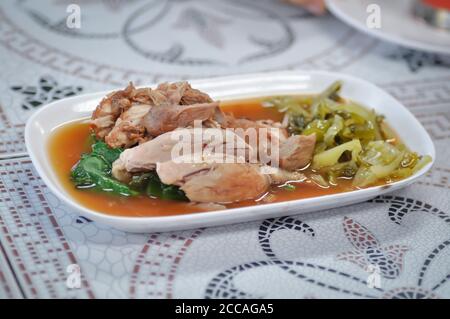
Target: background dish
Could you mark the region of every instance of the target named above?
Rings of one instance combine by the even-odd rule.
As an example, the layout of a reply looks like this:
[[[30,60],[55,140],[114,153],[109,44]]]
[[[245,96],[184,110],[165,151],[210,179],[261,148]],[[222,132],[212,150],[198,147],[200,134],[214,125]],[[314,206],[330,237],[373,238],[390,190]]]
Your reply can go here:
[[[362,32],[376,37],[382,40],[407,47],[420,50],[438,53],[450,54],[450,32],[432,27],[420,19],[413,16],[412,12],[413,0],[398,0],[394,1],[384,0],[326,0],[327,6],[332,13],[338,18]],[[377,29],[367,28],[366,21],[368,16],[367,7],[371,4],[378,4],[381,9],[381,28]]]
[[[257,207],[247,207],[229,210],[165,217],[153,217],[139,218],[111,216],[88,209],[75,202],[61,187],[49,163],[45,145],[53,129],[66,122],[89,116],[105,92],[80,96],[51,103],[34,114],[27,123],[25,137],[27,149],[38,172],[51,190],[61,199],[82,213],[87,217],[125,231],[142,232],[175,230],[234,223],[271,217],[303,213],[342,206],[366,200],[384,193],[407,186],[431,168],[432,162],[410,178],[385,186],[379,186],[352,192],[281,203],[269,204]],[[316,93],[340,78],[344,83],[342,96],[363,104],[386,116],[386,120],[397,132],[406,145],[418,153],[435,157],[435,151],[432,141],[423,127],[405,107],[378,87],[363,80],[343,74],[323,72],[280,72],[274,73],[254,74],[192,81],[192,86],[209,93],[212,98],[221,100],[234,99],[264,95]]]

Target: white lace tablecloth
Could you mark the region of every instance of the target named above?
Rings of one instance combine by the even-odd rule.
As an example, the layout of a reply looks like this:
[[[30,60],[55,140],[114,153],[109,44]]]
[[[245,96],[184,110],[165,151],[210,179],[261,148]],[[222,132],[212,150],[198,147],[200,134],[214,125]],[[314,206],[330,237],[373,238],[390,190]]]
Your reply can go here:
[[[411,298],[418,297],[450,298],[450,57],[418,52],[384,43],[358,32],[330,16],[315,18],[301,10],[272,0],[258,1],[186,1],[58,0],[36,1],[4,0],[0,7],[0,297],[53,298],[212,298],[216,297],[295,298]],[[425,178],[407,189],[363,203],[329,211],[214,228],[169,233],[129,234],[89,221],[59,201],[48,189],[36,173],[27,155],[23,139],[24,122],[43,104],[71,95],[121,87],[131,80],[138,84],[248,72],[285,69],[323,69],[352,74],[378,84],[408,106],[431,134],[437,149],[437,162]],[[66,28],[67,6],[75,2],[81,7],[81,29]],[[73,264],[80,265],[81,288],[72,288],[66,283]]]

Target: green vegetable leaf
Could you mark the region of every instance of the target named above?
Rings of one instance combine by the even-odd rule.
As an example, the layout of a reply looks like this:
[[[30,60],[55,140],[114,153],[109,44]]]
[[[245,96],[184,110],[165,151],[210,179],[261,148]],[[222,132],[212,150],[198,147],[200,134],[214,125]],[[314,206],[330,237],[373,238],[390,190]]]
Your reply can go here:
[[[92,153],[93,153],[101,157],[110,165],[116,160],[117,160],[120,155],[122,151],[122,149],[118,148],[110,148],[105,142],[101,141],[96,141],[92,146]]]
[[[336,114],[334,117],[332,125],[329,128],[326,132],[324,136],[324,142],[325,142],[327,146],[333,146],[335,143],[335,137],[344,127],[344,122],[342,118],[342,117]]]
[[[312,165],[314,169],[319,169],[325,167],[331,166],[337,164],[340,158],[345,151],[350,151],[352,155],[352,160],[355,161],[358,159],[358,156],[362,149],[361,142],[356,139],[349,142],[336,146],[321,153],[317,154],[313,157],[313,163]]]
[[[309,123],[306,127],[301,133],[304,135],[310,135],[314,133],[316,134],[316,141],[318,142],[322,142],[326,133],[330,127],[331,125],[331,121],[327,120],[323,120],[317,119]]]
[[[189,201],[185,194],[178,186],[172,185],[167,185],[161,182],[158,176],[154,171],[149,174],[149,180],[146,189],[146,194],[151,197],[154,197],[168,200],[185,201]]]
[[[80,160],[71,172],[71,178],[77,188],[95,188],[106,192],[110,192],[126,196],[131,196],[138,195],[138,192],[134,191],[127,185],[118,181],[111,177],[111,167],[112,163],[120,154],[121,150],[109,148],[104,142],[98,141],[92,145],[93,152],[87,154],[83,154]]]
[[[166,185],[161,182],[156,172],[149,172],[133,176],[128,185],[121,182],[115,179],[111,176],[111,171],[112,163],[119,158],[123,149],[116,149],[110,148],[104,141],[95,141],[92,145],[92,152],[87,154],[82,155],[80,160],[71,172],[71,178],[77,188],[90,188],[97,189],[101,191],[108,192],[118,195],[129,196],[135,196],[143,193],[149,196],[163,199],[183,201],[189,201],[184,192],[178,187],[174,185]]]

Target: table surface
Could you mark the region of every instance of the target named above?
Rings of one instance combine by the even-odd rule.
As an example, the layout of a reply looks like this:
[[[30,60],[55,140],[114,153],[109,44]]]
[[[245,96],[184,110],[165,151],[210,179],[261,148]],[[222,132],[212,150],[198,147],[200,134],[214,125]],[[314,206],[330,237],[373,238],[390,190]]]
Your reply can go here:
[[[23,1],[8,0],[0,3],[0,298],[199,298],[230,297],[245,298],[450,298],[450,288],[450,57],[414,51],[384,43],[356,31],[331,16],[314,17],[301,10],[272,0],[256,1],[115,1],[80,1],[81,29],[66,28],[66,8],[73,0]],[[411,187],[361,204],[315,213],[219,227],[168,233],[142,234],[125,233],[88,220],[58,200],[41,181],[27,155],[23,139],[24,124],[29,116],[43,104],[71,95],[121,87],[131,80],[138,84],[249,72],[290,69],[330,70],[355,75],[376,83],[404,103],[422,123],[433,138],[437,151],[436,164],[426,176]],[[78,265],[81,275],[81,288],[68,284],[73,264]]]

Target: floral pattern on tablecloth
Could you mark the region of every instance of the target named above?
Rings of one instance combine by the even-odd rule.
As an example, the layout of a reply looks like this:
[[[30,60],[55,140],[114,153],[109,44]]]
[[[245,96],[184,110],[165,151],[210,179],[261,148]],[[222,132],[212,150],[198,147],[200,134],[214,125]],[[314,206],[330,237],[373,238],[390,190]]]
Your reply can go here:
[[[152,1],[87,1],[48,0],[44,1],[11,0],[0,3],[0,191],[0,298],[276,298],[450,298],[450,163],[450,82],[449,57],[410,50],[383,43],[354,30],[329,15],[321,18],[313,17],[304,11],[274,0]],[[403,190],[363,203],[321,212],[218,227],[165,233],[145,234],[125,233],[91,221],[67,206],[52,194],[37,175],[26,152],[23,137],[24,122],[41,105],[64,97],[123,86],[130,80],[136,84],[247,72],[261,72],[281,69],[326,69],[352,74],[373,81],[405,104],[422,123],[433,138],[438,153],[435,166],[417,183]],[[65,29],[66,6],[73,2],[79,3],[83,17],[81,30]],[[81,276],[79,288],[69,288],[70,266],[78,264]]]

